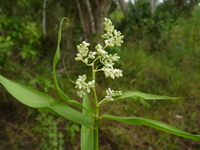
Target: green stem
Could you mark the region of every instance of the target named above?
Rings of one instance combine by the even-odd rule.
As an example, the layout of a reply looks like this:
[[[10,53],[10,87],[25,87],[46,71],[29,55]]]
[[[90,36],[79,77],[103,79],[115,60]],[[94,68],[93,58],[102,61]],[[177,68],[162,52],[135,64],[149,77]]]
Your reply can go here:
[[[99,128],[98,130],[99,119],[97,118],[95,118],[95,123],[94,136],[94,150],[98,150],[98,132]]]
[[[94,150],[98,150],[98,128],[99,118],[98,120],[99,116],[99,108],[97,96],[96,89],[95,85],[92,89],[93,89],[94,97],[94,102],[95,110],[94,114],[95,112],[94,117]],[[95,75],[94,62],[93,63],[91,66],[92,66],[92,77],[95,82],[96,82],[95,77]]]

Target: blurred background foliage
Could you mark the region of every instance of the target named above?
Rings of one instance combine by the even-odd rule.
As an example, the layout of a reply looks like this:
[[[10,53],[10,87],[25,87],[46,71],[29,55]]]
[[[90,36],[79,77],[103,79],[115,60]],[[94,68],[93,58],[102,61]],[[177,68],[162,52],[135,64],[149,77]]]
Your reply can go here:
[[[55,90],[52,80],[52,62],[56,47],[57,41],[57,33],[60,21],[62,17],[68,17],[70,22],[68,26],[63,26],[63,30],[61,47],[63,60],[72,79],[76,80],[77,76],[84,72],[89,74],[89,70],[83,65],[74,61],[74,57],[77,51],[75,46],[83,40],[91,43],[91,48],[97,43],[102,43],[100,36],[103,31],[102,23],[105,16],[110,18],[117,29],[122,32],[125,37],[123,46],[120,48],[114,48],[108,50],[112,53],[118,53],[121,57],[120,61],[116,65],[123,70],[124,77],[118,80],[104,79],[101,74],[97,77],[99,82],[97,86],[98,92],[102,98],[108,86],[115,87],[119,90],[127,91],[132,89],[155,94],[185,97],[185,99],[165,101],[145,101],[141,99],[128,100],[124,100],[106,104],[102,108],[102,113],[106,113],[123,116],[139,116],[158,120],[172,125],[193,134],[200,134],[199,126],[200,108],[200,13],[199,0],[165,0],[161,1],[155,0],[70,0],[43,0],[39,1],[31,0],[6,0],[0,2],[0,74],[11,79],[47,93],[59,99],[58,95]],[[41,150],[45,149],[66,150],[73,150],[80,149],[79,138],[80,126],[55,116],[29,108],[21,104],[8,94],[4,88],[0,85],[0,112],[1,116],[0,123],[0,150]],[[198,150],[200,146],[199,142],[194,141],[174,136],[151,128],[146,126],[132,126],[105,120],[102,120],[100,131],[100,149],[103,150],[107,149],[112,150],[124,149],[129,150],[135,149],[142,150],[175,150],[179,149],[186,150]],[[67,80],[62,62],[57,67],[57,72],[61,88],[69,95],[71,99],[77,99],[73,85]]]

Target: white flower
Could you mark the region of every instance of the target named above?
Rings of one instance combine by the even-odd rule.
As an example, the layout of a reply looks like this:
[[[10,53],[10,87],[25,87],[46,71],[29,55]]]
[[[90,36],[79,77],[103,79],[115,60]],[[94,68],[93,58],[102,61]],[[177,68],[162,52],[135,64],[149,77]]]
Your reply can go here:
[[[104,40],[106,46],[111,46],[109,47],[117,46],[121,46],[121,43],[123,43],[123,40],[121,40],[125,37],[122,35],[121,36],[121,32],[114,29],[114,25],[113,27],[111,20],[106,18],[105,17],[104,24],[104,30],[107,32],[103,35],[101,36],[107,40]]]
[[[108,46],[113,47],[114,45],[115,40],[113,36],[114,26],[112,24],[111,20],[106,18],[104,20],[104,30],[107,32],[103,35],[101,36],[107,40],[104,41],[106,46]]]
[[[122,72],[123,71],[119,69],[115,69],[111,67],[103,67],[102,70],[103,70],[106,77],[112,77],[110,78],[115,79],[115,77],[118,78],[123,76]]]
[[[87,84],[85,83],[86,77],[86,75],[81,75],[83,76],[79,75],[77,80],[76,83],[76,87],[74,88],[81,89],[85,89]]]
[[[97,44],[95,47],[95,48],[97,51],[97,55],[104,55],[108,53],[102,48],[103,47],[99,44]]]
[[[90,50],[88,58],[89,57],[91,59],[95,59],[96,52],[91,52]]]
[[[114,29],[114,25],[113,27],[111,20],[107,18],[105,18],[104,21],[104,30],[108,32],[108,33],[112,33]]]
[[[87,78],[85,74],[81,76],[80,74],[78,77],[78,79],[77,79],[75,88],[78,89],[77,94],[79,97],[83,97],[81,96],[85,95],[85,91],[86,89],[87,93],[90,93],[90,88],[93,88],[95,85],[95,81],[94,80],[90,81],[87,83],[85,81]]]
[[[113,47],[114,45],[115,39],[116,38],[112,37],[110,38],[109,38],[106,40],[105,41],[106,46]]]
[[[120,57],[118,56],[116,55],[118,54],[114,54],[111,59],[114,61],[118,61]]]
[[[118,78],[123,76],[122,72],[124,72],[122,70],[118,69],[114,69],[113,72],[114,76]]]
[[[106,50],[107,47],[120,46],[123,42],[123,40],[124,36],[118,31],[114,29],[114,25],[112,23],[110,19],[105,18],[104,23],[104,28],[105,32],[106,33],[101,36],[104,38],[105,45],[103,46],[99,44],[96,45],[95,48],[96,51],[89,51],[88,47],[90,44],[84,41],[80,44],[77,46],[78,52],[75,59],[77,61],[81,61],[85,63],[87,65],[92,67],[93,72],[104,71],[105,77],[109,77],[113,79],[118,78],[123,76],[122,71],[123,70],[117,69],[113,67],[116,61],[117,62],[118,61],[120,57],[116,54],[113,55],[108,53]],[[85,94],[85,92],[90,93],[91,89],[95,87],[95,80],[90,81],[86,83],[86,75],[79,75],[77,80],[75,84],[76,84],[75,88],[77,89],[77,95],[82,98]],[[101,101],[108,100],[114,100],[113,97],[121,95],[122,93],[121,91],[117,91],[111,90],[110,88],[106,90],[106,94],[105,98]],[[94,61],[93,62],[89,64],[90,61]],[[101,63],[100,65],[98,64]]]
[[[123,43],[123,40],[122,39],[124,38],[123,34],[122,36],[120,31],[117,32],[115,29],[114,31],[115,40],[114,44],[117,46],[121,46],[121,43]]]
[[[81,55],[82,54],[77,53],[76,55],[78,56],[74,59],[77,61],[81,61],[83,59]]]
[[[77,53],[77,57],[75,59],[76,61],[83,60],[83,57],[86,57],[88,55],[88,51],[89,51],[88,47],[90,44],[85,42],[84,40],[82,43],[77,46],[78,52],[80,53]]]
[[[111,90],[109,87],[107,91],[106,89],[106,95],[104,99],[103,98],[103,102],[105,100],[114,101],[113,97],[122,95],[122,91],[117,91]]]
[[[76,92],[79,97],[83,97],[85,94],[86,93],[82,90],[80,91],[78,91]]]
[[[113,79],[118,78],[123,76],[122,74],[122,70],[118,69],[114,69],[114,67],[113,67],[115,63],[113,62],[116,61],[120,58],[120,57],[115,54],[114,55],[108,54],[110,55],[106,55],[102,56],[101,61],[102,64],[104,65],[102,69],[100,70],[103,70],[105,75],[105,77],[111,77]]]
[[[77,46],[77,48],[79,52],[82,56],[87,56],[88,50],[89,52],[88,47],[90,44],[85,42],[84,40],[82,43]]]
[[[85,64],[88,64],[88,58],[84,58],[86,59],[82,60]]]

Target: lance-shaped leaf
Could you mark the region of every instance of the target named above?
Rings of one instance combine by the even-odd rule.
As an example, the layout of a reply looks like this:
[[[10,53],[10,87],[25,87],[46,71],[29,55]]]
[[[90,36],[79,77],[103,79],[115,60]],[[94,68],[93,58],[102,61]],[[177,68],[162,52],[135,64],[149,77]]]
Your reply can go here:
[[[159,95],[149,94],[138,91],[127,91],[129,92],[124,92],[121,96],[115,97],[114,100],[118,100],[126,98],[137,97],[138,97],[148,100],[157,100],[172,99],[179,99],[176,97],[163,96]]]
[[[176,128],[167,124],[157,121],[145,118],[137,117],[121,117],[113,116],[105,114],[104,114],[100,117],[102,118],[109,119],[124,123],[128,124],[137,125],[146,125],[157,129],[160,130],[164,131],[168,133],[173,134],[178,136],[187,138],[200,141],[200,135],[194,135],[186,132],[182,130]]]
[[[62,30],[62,24],[64,19],[66,19],[68,22],[68,19],[67,18],[63,18],[61,21],[60,26],[58,33],[58,39],[56,52],[54,57],[53,66],[53,73],[54,83],[57,90],[61,98],[68,103],[72,105],[77,106],[81,108],[85,108],[78,102],[73,100],[70,100],[70,99],[60,88],[58,84],[57,78],[56,75],[56,66],[58,62],[60,59],[60,46]]]
[[[81,127],[81,150],[94,150],[94,130],[93,128],[89,128],[83,125]],[[91,103],[88,97],[87,93],[86,93],[83,98],[83,107],[84,105],[85,109],[83,109],[83,114],[90,118],[93,121],[94,120],[92,107],[91,104]]]
[[[0,82],[7,90],[10,94],[22,103],[30,107],[47,111],[53,114],[57,115],[74,122],[80,124],[84,125],[88,127],[92,127],[93,124],[91,120],[85,115],[84,115],[80,112],[55,99],[52,97],[43,93],[37,91],[31,88],[12,81],[11,81],[0,75]]]
[[[145,93],[138,91],[130,91],[126,92],[123,92],[121,96],[117,96],[112,99],[117,100],[128,98],[135,98],[139,97],[144,99],[147,100],[165,100],[169,99],[167,100],[174,99],[178,99],[181,97],[174,97],[164,96],[151,94]],[[101,103],[103,103],[112,102],[108,100],[106,100]]]
[[[128,98],[134,98],[138,97],[142,98],[146,100],[159,100],[174,99],[178,99],[181,97],[173,97],[165,96],[150,94],[145,93],[138,91],[130,91],[126,92],[123,92],[121,96],[119,96],[113,97],[114,101],[116,100],[118,100]],[[109,100],[105,100],[101,102],[104,103],[113,102],[113,101]]]

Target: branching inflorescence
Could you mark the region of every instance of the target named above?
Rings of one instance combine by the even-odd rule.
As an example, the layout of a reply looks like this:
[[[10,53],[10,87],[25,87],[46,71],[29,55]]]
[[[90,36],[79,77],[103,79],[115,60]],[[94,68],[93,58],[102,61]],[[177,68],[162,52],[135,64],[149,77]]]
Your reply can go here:
[[[75,88],[77,89],[77,95],[82,98],[85,94],[85,90],[86,90],[88,94],[90,92],[90,88],[95,88],[95,73],[99,71],[103,71],[107,79],[109,77],[113,79],[118,78],[123,76],[122,71],[122,70],[114,68],[114,64],[118,61],[120,57],[119,57],[116,52],[114,55],[108,53],[106,50],[107,47],[112,47],[116,46],[120,47],[123,42],[123,35],[121,35],[121,32],[114,29],[114,26],[109,18],[105,18],[104,23],[104,29],[106,32],[102,36],[102,38],[106,40],[104,40],[105,45],[104,47],[98,43],[95,47],[95,51],[91,51],[87,48],[91,45],[90,44],[84,41],[80,44],[77,46],[78,52],[75,59],[77,61],[81,61],[87,65],[92,67],[93,75],[94,75],[93,80],[86,83],[86,78],[87,78],[85,74],[81,76],[81,74],[77,79]],[[108,88],[108,90],[106,90],[106,95],[105,97],[100,103],[105,100],[112,101],[114,96],[118,96],[122,95],[122,91],[115,91]],[[95,63],[98,59],[99,61],[102,65],[98,65],[98,67],[95,66]],[[99,66],[103,66],[100,69]]]

